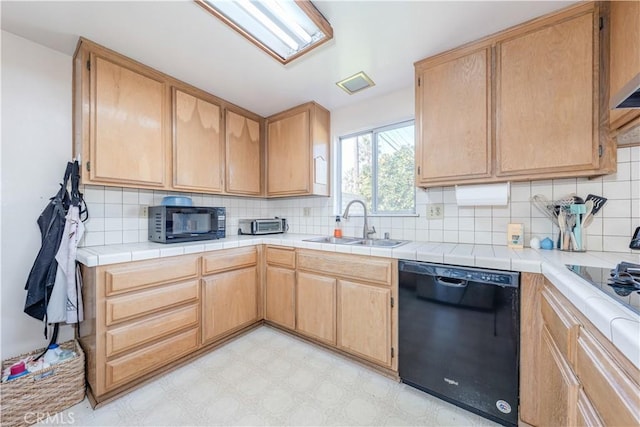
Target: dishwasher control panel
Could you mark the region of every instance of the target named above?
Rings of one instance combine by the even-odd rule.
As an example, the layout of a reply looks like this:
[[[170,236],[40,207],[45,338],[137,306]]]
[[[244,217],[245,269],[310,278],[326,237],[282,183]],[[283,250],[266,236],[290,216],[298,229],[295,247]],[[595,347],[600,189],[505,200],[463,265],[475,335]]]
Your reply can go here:
[[[504,286],[516,286],[519,282],[519,273],[508,271],[494,270],[471,267],[456,266],[415,261],[401,260],[399,263],[399,269],[403,271],[434,276],[437,277],[443,277],[467,281],[492,284]]]

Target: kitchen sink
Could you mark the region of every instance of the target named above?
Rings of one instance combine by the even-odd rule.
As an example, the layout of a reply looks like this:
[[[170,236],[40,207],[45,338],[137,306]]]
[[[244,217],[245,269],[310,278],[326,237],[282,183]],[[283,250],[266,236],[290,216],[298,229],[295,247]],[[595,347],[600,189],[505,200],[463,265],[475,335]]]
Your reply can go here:
[[[357,244],[364,239],[352,237],[343,237],[339,238],[331,236],[327,236],[325,237],[320,237],[316,238],[306,239],[304,241],[320,243],[337,244]]]
[[[305,241],[319,243],[352,245],[359,245],[377,247],[395,248],[409,242],[404,240],[382,239],[366,239],[351,237],[346,237],[338,238],[331,236],[325,236],[327,237],[322,237],[307,239],[303,240]]]
[[[366,240],[361,240],[354,244],[361,245],[379,247],[395,248],[404,244],[408,243],[408,241],[388,239],[364,239]]]

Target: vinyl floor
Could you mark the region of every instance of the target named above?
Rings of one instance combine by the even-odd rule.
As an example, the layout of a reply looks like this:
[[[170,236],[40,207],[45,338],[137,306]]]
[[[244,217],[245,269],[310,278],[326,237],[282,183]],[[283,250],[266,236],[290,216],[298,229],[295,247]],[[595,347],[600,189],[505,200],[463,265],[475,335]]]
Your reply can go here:
[[[496,426],[492,422],[406,385],[385,377],[345,358],[269,327],[262,326],[185,366],[160,377],[156,380],[96,410],[85,400],[44,423],[80,426],[347,426]]]

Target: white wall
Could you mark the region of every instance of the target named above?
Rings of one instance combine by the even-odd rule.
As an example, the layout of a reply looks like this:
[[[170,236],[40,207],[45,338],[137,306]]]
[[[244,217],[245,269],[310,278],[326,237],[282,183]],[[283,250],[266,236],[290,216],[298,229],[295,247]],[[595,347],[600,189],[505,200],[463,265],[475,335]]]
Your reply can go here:
[[[340,136],[346,135],[408,120],[413,119],[415,114],[414,95],[414,89],[412,85],[410,87],[359,103],[331,111],[331,133],[335,142]]]
[[[68,56],[2,31],[1,69],[2,103],[1,185],[2,189],[1,226],[1,279],[0,284],[1,306],[1,345],[0,353],[2,359],[45,346],[47,342],[43,335],[43,324],[23,313],[26,280],[40,245],[40,235],[36,221],[41,211],[58,189],[67,161],[71,160],[72,116],[72,58]],[[73,336],[71,327],[63,326],[58,341],[65,341]]]

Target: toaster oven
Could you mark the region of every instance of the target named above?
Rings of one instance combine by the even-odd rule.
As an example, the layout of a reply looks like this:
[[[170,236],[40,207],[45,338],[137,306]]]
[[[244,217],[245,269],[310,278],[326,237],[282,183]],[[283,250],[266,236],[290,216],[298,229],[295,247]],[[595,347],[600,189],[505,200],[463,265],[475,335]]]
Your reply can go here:
[[[288,227],[286,219],[277,217],[272,219],[239,219],[239,225],[238,234],[243,235],[253,235],[272,234],[283,233],[287,231]]]

